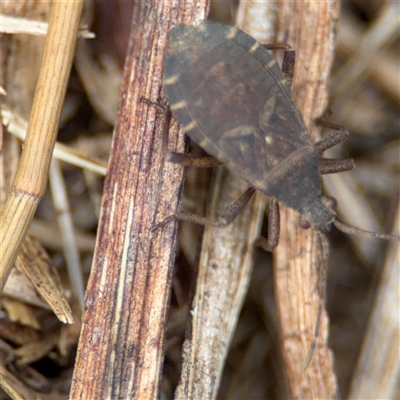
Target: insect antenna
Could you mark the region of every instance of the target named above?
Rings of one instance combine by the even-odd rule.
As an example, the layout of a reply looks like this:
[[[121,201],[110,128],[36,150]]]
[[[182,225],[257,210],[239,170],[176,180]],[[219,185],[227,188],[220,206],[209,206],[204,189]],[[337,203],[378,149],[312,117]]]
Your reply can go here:
[[[348,234],[361,235],[370,236],[387,240],[394,241],[400,241],[400,236],[387,234],[383,234],[365,230],[343,223],[336,219],[333,222],[334,226],[339,230],[343,232]]]

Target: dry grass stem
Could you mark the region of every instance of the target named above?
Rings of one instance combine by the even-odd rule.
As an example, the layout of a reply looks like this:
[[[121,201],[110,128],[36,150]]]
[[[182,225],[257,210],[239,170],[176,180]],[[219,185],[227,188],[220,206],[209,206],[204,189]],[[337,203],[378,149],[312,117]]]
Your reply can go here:
[[[280,317],[281,343],[288,388],[292,398],[298,399],[309,398],[332,398],[336,392],[336,383],[331,353],[327,345],[327,331],[326,312],[323,313],[317,348],[309,368],[304,371],[304,363],[314,335],[319,299],[317,288],[319,277],[317,266],[321,264],[320,247],[314,233],[302,231],[298,226],[298,214],[281,206],[281,229],[280,242],[274,253],[274,276],[276,295]],[[322,3],[301,1],[292,3],[281,2],[275,15],[265,6],[256,4],[253,11],[251,3],[242,3],[238,10],[239,16],[244,15],[249,18],[243,24],[249,32],[261,15],[270,21],[270,29],[265,30],[270,36],[261,40],[275,43],[289,43],[296,51],[296,63],[294,80],[292,90],[294,101],[301,112],[314,140],[319,138],[313,123],[315,118],[322,114],[327,103],[327,81],[333,57],[333,38],[334,24],[338,16],[338,2]]]
[[[92,171],[104,176],[106,174],[107,164],[99,160],[94,159],[71,147],[56,141],[53,152],[53,157],[56,159],[86,170]],[[23,117],[16,112],[12,110],[6,105],[2,105],[1,114],[3,119],[3,123],[7,128],[9,132],[22,141],[25,141],[28,123]]]
[[[71,284],[74,296],[78,302],[81,311],[83,310],[84,302],[84,290],[83,273],[74,233],[71,209],[68,199],[67,190],[63,177],[59,160],[53,159],[50,169],[50,188],[52,195],[54,207],[56,212],[59,229],[63,245],[64,255],[69,276],[69,280]]]
[[[15,178],[1,218],[1,241],[0,245],[3,250],[0,267],[1,287],[3,288],[26,235],[37,206],[44,193],[47,184],[48,174],[51,158],[57,132],[62,103],[65,95],[68,79],[73,58],[82,6],[82,1],[74,2],[55,2],[52,6],[48,35],[46,41],[42,65],[36,88],[36,92],[32,108],[27,137]]]
[[[55,270],[52,270],[50,261],[45,251],[33,236],[28,235],[25,240],[16,261],[16,267],[28,277],[38,292],[47,302],[59,319],[65,323],[73,323],[74,321],[71,310],[61,286],[59,278]]]
[[[25,18],[10,16],[2,14],[1,17],[1,23],[0,32],[10,34],[25,34],[41,36],[45,36],[48,31],[48,24],[49,23]],[[78,32],[78,37],[85,39],[92,39],[95,37],[94,33],[88,31],[87,28],[83,28],[81,27]]]

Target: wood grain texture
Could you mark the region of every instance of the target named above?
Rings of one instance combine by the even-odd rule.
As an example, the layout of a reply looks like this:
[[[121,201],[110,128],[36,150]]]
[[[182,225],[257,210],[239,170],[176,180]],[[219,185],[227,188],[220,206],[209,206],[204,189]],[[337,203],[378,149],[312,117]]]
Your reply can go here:
[[[34,98],[27,132],[27,136],[16,174],[1,217],[1,243],[2,253],[0,271],[1,288],[3,288],[27,233],[31,221],[41,199],[44,195],[48,179],[48,175],[52,154],[56,139],[61,111],[74,54],[82,6],[82,1],[54,3],[51,10],[49,28],[45,44],[42,64],[36,85]]]
[[[314,232],[301,230],[298,225],[299,215],[294,211],[281,207],[281,229],[280,242],[274,253],[274,274],[275,288],[280,317],[281,337],[281,346],[285,367],[286,382],[292,398],[298,399],[311,398],[333,398],[336,393],[336,383],[331,352],[327,346],[327,320],[325,312],[323,314],[317,348],[310,366],[307,370],[303,369],[307,353],[313,339],[319,300],[317,290],[319,274],[318,267],[321,263],[320,246]],[[294,1],[290,3],[282,1],[270,8],[266,5],[242,2],[238,10],[239,26],[263,42],[276,43],[289,43],[296,51],[296,62],[292,93],[295,104],[302,114],[314,142],[320,138],[319,133],[314,124],[314,120],[322,114],[327,103],[327,89],[329,73],[333,55],[334,24],[338,17],[339,2],[331,2]],[[263,24],[259,21],[269,21]]]
[[[188,24],[196,18],[204,18],[206,4],[202,1],[155,2],[150,3],[136,2],[134,6],[130,40],[126,62],[110,161],[104,191],[101,217],[94,260],[87,291],[82,330],[70,397],[74,399],[117,398],[154,399],[158,396],[163,358],[163,348],[172,272],[175,255],[175,242],[176,224],[171,224],[153,235],[150,230],[157,220],[177,211],[182,180],[182,167],[165,162],[162,152],[161,142],[164,119],[162,114],[156,116],[156,110],[139,102],[139,97],[156,98],[160,95],[163,58],[166,35],[173,20],[185,20]],[[183,151],[183,136],[178,136],[177,125],[170,133],[170,146],[179,151]]]

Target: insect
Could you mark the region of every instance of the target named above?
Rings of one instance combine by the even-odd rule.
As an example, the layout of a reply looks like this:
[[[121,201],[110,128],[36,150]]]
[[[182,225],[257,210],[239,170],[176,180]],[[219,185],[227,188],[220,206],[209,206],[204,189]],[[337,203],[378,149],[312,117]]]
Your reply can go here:
[[[184,132],[211,155],[222,162],[230,170],[254,188],[242,201],[234,202],[240,208],[257,189],[287,206],[298,211],[301,216],[300,226],[305,229],[310,227],[322,233],[328,232],[332,225],[348,233],[362,233],[391,240],[399,240],[398,237],[370,232],[347,226],[337,220],[335,212],[328,206],[321,193],[322,183],[321,174],[343,171],[353,168],[352,160],[328,160],[322,158],[322,152],[347,139],[349,133],[333,123],[327,126],[337,130],[313,145],[301,115],[293,103],[290,90],[294,61],[283,62],[282,69],[268,51],[256,40],[237,28],[209,22],[196,27],[179,24],[169,31],[164,63],[164,85],[170,105],[170,109],[180,123]],[[238,214],[235,206],[217,221],[208,221],[208,225],[226,225]],[[178,163],[182,159],[172,152],[169,159]],[[294,55],[294,50],[287,49],[284,55]],[[188,219],[184,213],[173,218]]]
[[[234,173],[251,186],[223,215],[215,221],[183,212],[170,216],[155,226],[155,230],[174,219],[194,221],[205,225],[218,226],[227,225],[237,216],[253,195],[254,191],[258,190],[289,207],[298,211],[301,216],[300,226],[306,229],[311,227],[318,232],[321,239],[325,261],[328,253],[328,245],[325,235],[333,225],[340,230],[350,234],[360,233],[391,240],[399,240],[399,237],[366,231],[341,223],[321,193],[322,185],[321,174],[339,172],[353,168],[353,160],[328,160],[322,157],[322,152],[347,139],[349,133],[335,124],[327,124],[336,131],[317,143],[313,143],[300,113],[293,104],[290,87],[294,68],[294,51],[284,46],[284,60],[281,68],[264,46],[237,28],[214,23],[204,23],[198,27],[179,24],[170,30],[164,61],[164,85],[170,105],[170,109],[180,123],[185,134]],[[268,250],[272,250],[277,244],[279,229],[271,227],[268,241],[261,244]],[[186,161],[186,165],[195,164],[191,159],[170,151],[168,158],[174,162]],[[323,304],[322,299],[318,313],[319,320]],[[312,351],[305,364],[310,362]],[[324,299],[324,290],[319,296]],[[203,164],[210,165],[209,159]]]

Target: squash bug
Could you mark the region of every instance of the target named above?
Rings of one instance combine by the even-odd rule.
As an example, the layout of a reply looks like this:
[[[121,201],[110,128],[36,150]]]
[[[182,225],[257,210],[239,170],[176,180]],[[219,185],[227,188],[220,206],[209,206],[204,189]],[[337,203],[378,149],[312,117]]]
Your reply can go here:
[[[240,213],[257,189],[273,199],[272,215],[268,240],[260,240],[258,244],[270,251],[278,244],[279,224],[277,201],[299,212],[301,216],[300,225],[304,230],[311,227],[318,232],[322,243],[325,271],[328,257],[328,244],[325,235],[333,225],[343,232],[354,234],[364,234],[380,238],[400,241],[399,237],[366,231],[340,223],[326,198],[322,196],[322,174],[345,171],[353,168],[352,160],[331,160],[321,157],[324,151],[347,139],[348,133],[343,127],[328,123],[323,124],[335,131],[314,145],[303,121],[302,116],[293,103],[290,87],[294,69],[294,51],[287,46],[281,45],[264,46],[239,29],[215,23],[204,23],[197,27],[180,24],[170,30],[164,61],[164,86],[170,105],[170,110],[176,117],[185,133],[208,153],[251,186],[218,220],[211,220],[184,212],[172,215],[156,225],[156,229],[175,219],[220,227],[228,224]],[[166,151],[168,160],[186,165],[209,166],[218,164],[206,158],[202,161],[186,155]],[[281,69],[276,61],[266,49],[284,48],[284,58]],[[325,281],[319,294],[321,299],[317,318],[316,337],[325,294]],[[306,366],[309,364],[315,344],[315,339],[306,361]],[[142,98],[142,102],[151,103]]]

